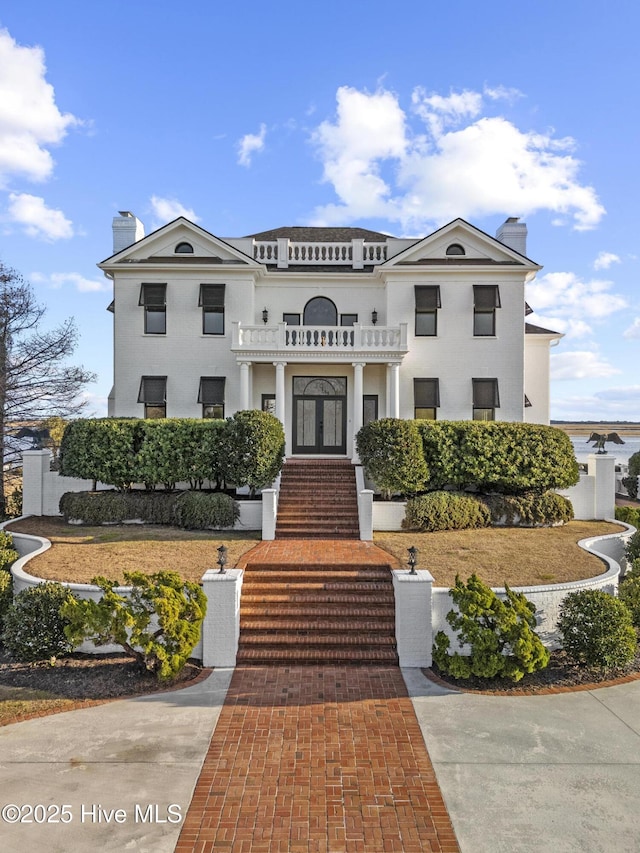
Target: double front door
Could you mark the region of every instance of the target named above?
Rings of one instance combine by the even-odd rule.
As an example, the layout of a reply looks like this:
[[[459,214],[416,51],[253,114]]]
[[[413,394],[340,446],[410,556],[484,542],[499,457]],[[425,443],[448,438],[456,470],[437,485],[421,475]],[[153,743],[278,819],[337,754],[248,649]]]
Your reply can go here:
[[[315,454],[346,454],[346,422],[347,382],[346,377],[299,377],[293,377],[293,452]]]

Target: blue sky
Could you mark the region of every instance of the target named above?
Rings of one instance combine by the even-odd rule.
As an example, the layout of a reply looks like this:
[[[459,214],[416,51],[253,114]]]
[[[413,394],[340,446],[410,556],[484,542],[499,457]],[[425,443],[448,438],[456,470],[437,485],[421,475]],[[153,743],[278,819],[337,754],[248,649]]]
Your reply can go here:
[[[552,418],[640,420],[640,310],[637,200],[640,196],[637,32],[640,24],[638,4],[540,0],[536,3],[382,3],[292,2],[225,4],[196,0],[180,8],[163,0],[131,3],[25,0],[5,3],[0,11],[0,258],[33,283],[51,326],[73,314],[81,333],[75,360],[99,375],[88,394],[93,413],[104,414],[111,381],[111,325],[109,285],[94,264],[111,254],[111,219],[118,210],[131,210],[144,222],[147,233],[182,213],[219,236],[238,236],[289,224],[360,225],[404,236],[422,236],[459,215],[493,235],[506,216],[521,215],[529,227],[528,255],[545,267],[527,293],[535,322],[567,333],[553,354]]]

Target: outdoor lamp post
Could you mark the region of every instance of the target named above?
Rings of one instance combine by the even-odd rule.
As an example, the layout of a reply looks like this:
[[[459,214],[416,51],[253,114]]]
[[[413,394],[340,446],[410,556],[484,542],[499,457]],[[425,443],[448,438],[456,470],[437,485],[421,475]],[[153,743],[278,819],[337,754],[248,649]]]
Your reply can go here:
[[[225,565],[227,561],[227,547],[224,545],[222,545],[217,549],[218,553],[218,558],[217,562],[220,567],[218,574],[222,574],[226,573]]]
[[[418,550],[415,546],[413,546],[407,549],[409,554],[408,564],[410,569],[410,574],[414,575],[417,574],[416,569]]]

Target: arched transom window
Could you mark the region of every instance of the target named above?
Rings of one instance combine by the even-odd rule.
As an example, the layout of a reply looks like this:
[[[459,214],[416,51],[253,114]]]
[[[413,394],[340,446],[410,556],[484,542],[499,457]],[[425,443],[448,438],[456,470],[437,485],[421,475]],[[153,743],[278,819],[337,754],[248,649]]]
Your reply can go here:
[[[315,297],[308,302],[304,309],[304,317],[303,321],[304,325],[320,325],[337,326],[338,322],[337,309],[333,301],[325,297]]]

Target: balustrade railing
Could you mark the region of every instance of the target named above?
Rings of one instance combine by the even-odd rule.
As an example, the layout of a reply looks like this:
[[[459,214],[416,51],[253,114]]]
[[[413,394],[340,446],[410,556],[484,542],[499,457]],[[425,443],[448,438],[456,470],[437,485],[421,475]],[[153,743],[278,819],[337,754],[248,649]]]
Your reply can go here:
[[[407,324],[403,323],[397,327],[353,325],[348,327],[340,326],[294,326],[281,323],[275,326],[260,325],[245,326],[236,321],[233,325],[233,350],[250,349],[268,351],[311,351],[320,352],[324,350],[339,351],[370,350],[394,350],[407,351]]]
[[[385,242],[366,242],[362,239],[342,242],[333,242],[291,241],[287,238],[281,238],[275,241],[254,241],[254,259],[262,263],[275,264],[280,268],[285,268],[289,265],[332,265],[351,266],[356,269],[361,268],[365,265],[374,265],[382,263],[387,260],[387,247]]]

